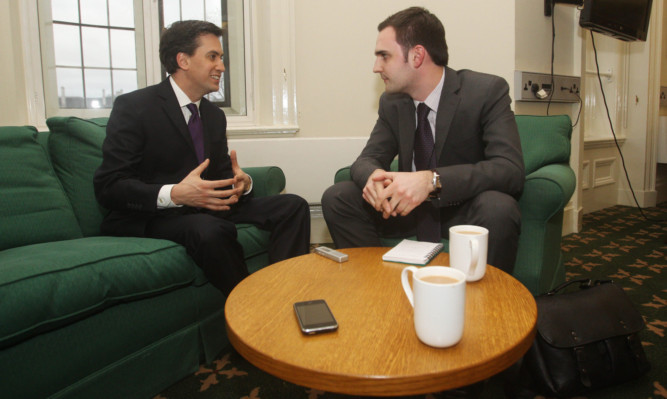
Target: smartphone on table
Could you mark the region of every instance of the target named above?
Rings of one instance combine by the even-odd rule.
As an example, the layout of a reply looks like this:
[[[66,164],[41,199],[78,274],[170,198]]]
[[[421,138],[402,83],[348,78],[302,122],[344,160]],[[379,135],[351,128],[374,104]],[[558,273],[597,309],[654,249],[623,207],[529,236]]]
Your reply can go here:
[[[305,334],[313,334],[325,332],[334,331],[338,328],[338,324],[326,302],[322,299],[313,300],[294,303],[294,308],[301,330]]]

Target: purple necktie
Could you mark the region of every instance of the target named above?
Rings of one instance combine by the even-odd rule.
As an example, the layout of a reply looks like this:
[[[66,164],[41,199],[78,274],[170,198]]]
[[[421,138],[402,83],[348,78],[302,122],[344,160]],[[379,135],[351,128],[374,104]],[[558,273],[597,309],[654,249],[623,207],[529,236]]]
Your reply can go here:
[[[414,150],[414,160],[416,171],[435,169],[436,165],[434,146],[434,140],[428,117],[430,109],[426,104],[420,103],[417,108],[417,129],[415,133]],[[416,234],[419,241],[440,242],[441,237],[440,216],[439,209],[435,201],[425,201],[415,209],[417,218]]]
[[[190,118],[188,122],[188,126],[196,153],[199,163],[203,162],[204,158],[203,126],[198,110],[197,105],[193,103],[191,103],[186,106],[190,110],[191,114]]]

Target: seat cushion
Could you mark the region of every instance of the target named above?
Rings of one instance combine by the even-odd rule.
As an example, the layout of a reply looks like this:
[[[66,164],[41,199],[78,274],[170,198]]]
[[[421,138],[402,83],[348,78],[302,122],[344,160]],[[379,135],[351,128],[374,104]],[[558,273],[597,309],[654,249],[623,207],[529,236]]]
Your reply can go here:
[[[545,165],[556,163],[565,163],[569,162],[570,152],[570,138],[572,130],[571,121],[568,115],[542,116],[517,115],[515,118],[517,123],[523,153],[526,176]]]
[[[197,268],[182,246],[167,240],[125,237],[91,237],[32,245],[0,251],[0,349],[12,345],[34,335],[66,325],[119,303],[157,295],[190,284],[194,281]]]
[[[74,117],[53,117],[46,120],[50,130],[48,146],[54,169],[70,201],[84,236],[100,235],[100,226],[103,218],[107,211],[99,205],[95,197],[93,186],[93,176],[102,161],[102,144],[106,135],[106,123],[108,118],[101,118],[86,120]]]
[[[0,250],[32,244],[65,239],[80,238],[82,234],[70,204],[55,174],[44,149],[35,138],[37,132],[34,127],[0,127],[0,200]]]

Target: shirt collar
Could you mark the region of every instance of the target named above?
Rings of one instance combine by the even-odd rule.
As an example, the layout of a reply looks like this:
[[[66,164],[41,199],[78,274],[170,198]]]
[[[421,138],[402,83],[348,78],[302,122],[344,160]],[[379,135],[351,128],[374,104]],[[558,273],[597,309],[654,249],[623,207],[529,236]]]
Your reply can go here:
[[[180,107],[184,107],[193,102],[189,98],[186,93],[182,90],[171,76],[169,78],[172,89],[173,89]],[[198,108],[201,100],[194,102]]]
[[[434,113],[437,112],[441,96],[441,93],[444,85],[445,73],[445,69],[443,68],[442,76],[439,82],[431,93],[427,97],[423,102],[431,109]],[[414,101],[415,106],[416,108],[421,101]]]

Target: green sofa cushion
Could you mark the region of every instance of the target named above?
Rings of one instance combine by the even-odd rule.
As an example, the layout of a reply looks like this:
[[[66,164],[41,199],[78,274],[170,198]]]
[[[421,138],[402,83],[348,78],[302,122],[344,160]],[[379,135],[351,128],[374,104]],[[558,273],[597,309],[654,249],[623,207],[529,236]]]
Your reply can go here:
[[[50,164],[45,150],[35,139],[37,132],[34,127],[0,127],[0,201],[0,250],[31,244],[82,237],[81,232],[71,206]]]
[[[556,163],[565,163],[569,162],[570,152],[570,138],[572,130],[570,117],[566,115],[544,116],[515,115],[515,117],[519,131],[524,160],[526,176],[545,165]]]
[[[86,120],[73,117],[53,117],[46,120],[50,131],[48,146],[54,168],[71,203],[84,236],[94,236],[100,234],[100,226],[106,211],[96,200],[92,182],[95,171],[102,162],[102,144],[106,135],[106,123],[108,118],[101,118]]]
[[[10,346],[37,334],[59,328],[119,303],[157,295],[193,283],[197,268],[182,246],[167,240],[125,237],[90,237],[72,240],[44,243],[0,251],[0,348]]]

